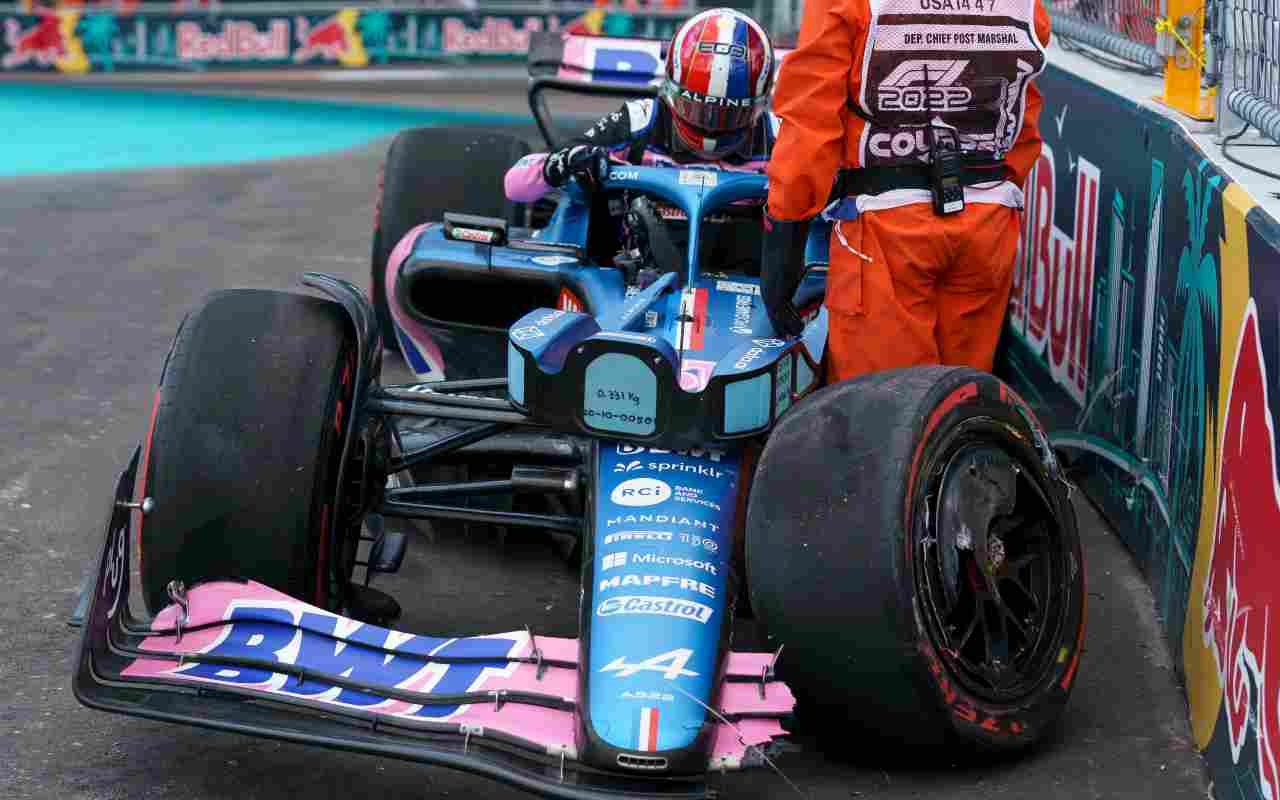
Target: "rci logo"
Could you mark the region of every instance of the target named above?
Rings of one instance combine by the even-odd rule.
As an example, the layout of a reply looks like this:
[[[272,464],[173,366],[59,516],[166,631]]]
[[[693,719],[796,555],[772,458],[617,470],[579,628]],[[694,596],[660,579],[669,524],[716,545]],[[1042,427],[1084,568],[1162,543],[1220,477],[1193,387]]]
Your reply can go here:
[[[649,506],[656,505],[669,499],[672,495],[672,488],[663,481],[650,478],[634,478],[622,482],[611,492],[611,500],[615,503],[626,506]]]

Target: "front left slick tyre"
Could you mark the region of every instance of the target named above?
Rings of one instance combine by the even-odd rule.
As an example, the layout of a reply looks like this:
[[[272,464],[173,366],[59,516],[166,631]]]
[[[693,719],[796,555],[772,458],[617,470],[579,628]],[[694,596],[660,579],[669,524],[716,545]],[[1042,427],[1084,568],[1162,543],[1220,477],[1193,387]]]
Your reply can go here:
[[[169,604],[165,588],[175,578],[191,585],[201,580],[226,578],[254,580],[321,607],[331,607],[339,596],[343,569],[336,542],[330,540],[343,440],[355,393],[356,341],[349,320],[336,302],[279,291],[233,290],[213,293],[185,318],[167,356],[156,398],[153,426],[143,447],[143,495],[154,499],[156,508],[143,519],[139,533],[141,582],[147,609],[154,614]]]

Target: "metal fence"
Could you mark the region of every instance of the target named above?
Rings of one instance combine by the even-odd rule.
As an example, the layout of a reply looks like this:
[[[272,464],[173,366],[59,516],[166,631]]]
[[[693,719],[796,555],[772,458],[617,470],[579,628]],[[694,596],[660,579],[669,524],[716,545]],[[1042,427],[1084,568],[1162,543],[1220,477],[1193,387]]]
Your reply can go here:
[[[1164,66],[1164,59],[1156,49],[1157,36],[1155,20],[1160,14],[1160,0],[1046,0],[1046,6],[1052,16],[1055,33],[1151,69],[1158,69]]]
[[[1211,42],[1216,53],[1220,102],[1220,122],[1224,128],[1232,122],[1232,115],[1250,124],[1269,138],[1280,141],[1280,0],[1213,0],[1215,29],[1211,34]]]
[[[1055,19],[1064,18],[1076,19],[1104,29],[1130,41],[1154,48],[1156,40],[1155,18],[1161,14],[1160,0],[1049,0],[1045,5]]]
[[[1215,109],[1220,133],[1235,132],[1246,122],[1268,137],[1280,142],[1280,0],[1206,0],[1188,3],[1184,0],[1045,0],[1052,17],[1055,34],[1151,69],[1166,71],[1166,86],[1170,86],[1168,72],[1175,69],[1197,69],[1203,89],[1216,91]]]

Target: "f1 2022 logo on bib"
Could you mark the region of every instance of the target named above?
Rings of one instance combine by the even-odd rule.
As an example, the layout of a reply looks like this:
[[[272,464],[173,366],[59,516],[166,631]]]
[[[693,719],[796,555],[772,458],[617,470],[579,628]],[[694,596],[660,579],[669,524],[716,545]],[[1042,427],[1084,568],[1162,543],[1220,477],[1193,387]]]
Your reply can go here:
[[[970,62],[966,60],[945,60],[921,59],[906,61],[898,65],[877,87],[877,102],[879,111],[926,111],[949,112],[967,110],[972,99],[971,89],[961,85],[954,85]]]
[[[657,505],[671,498],[672,492],[670,485],[663,481],[650,478],[633,478],[620,483],[611,494],[611,500],[619,505],[636,507]]]

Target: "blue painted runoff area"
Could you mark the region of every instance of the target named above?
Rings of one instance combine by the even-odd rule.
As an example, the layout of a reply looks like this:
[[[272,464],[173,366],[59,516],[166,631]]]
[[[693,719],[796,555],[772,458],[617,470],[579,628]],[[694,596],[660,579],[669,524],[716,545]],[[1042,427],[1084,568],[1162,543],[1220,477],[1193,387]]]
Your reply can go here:
[[[408,127],[447,124],[496,125],[525,121],[520,117],[504,114],[304,100],[197,95],[172,91],[125,89],[0,82],[0,130],[8,132],[0,146],[0,176],[10,176],[160,167],[192,167],[312,155],[358,146]]]

